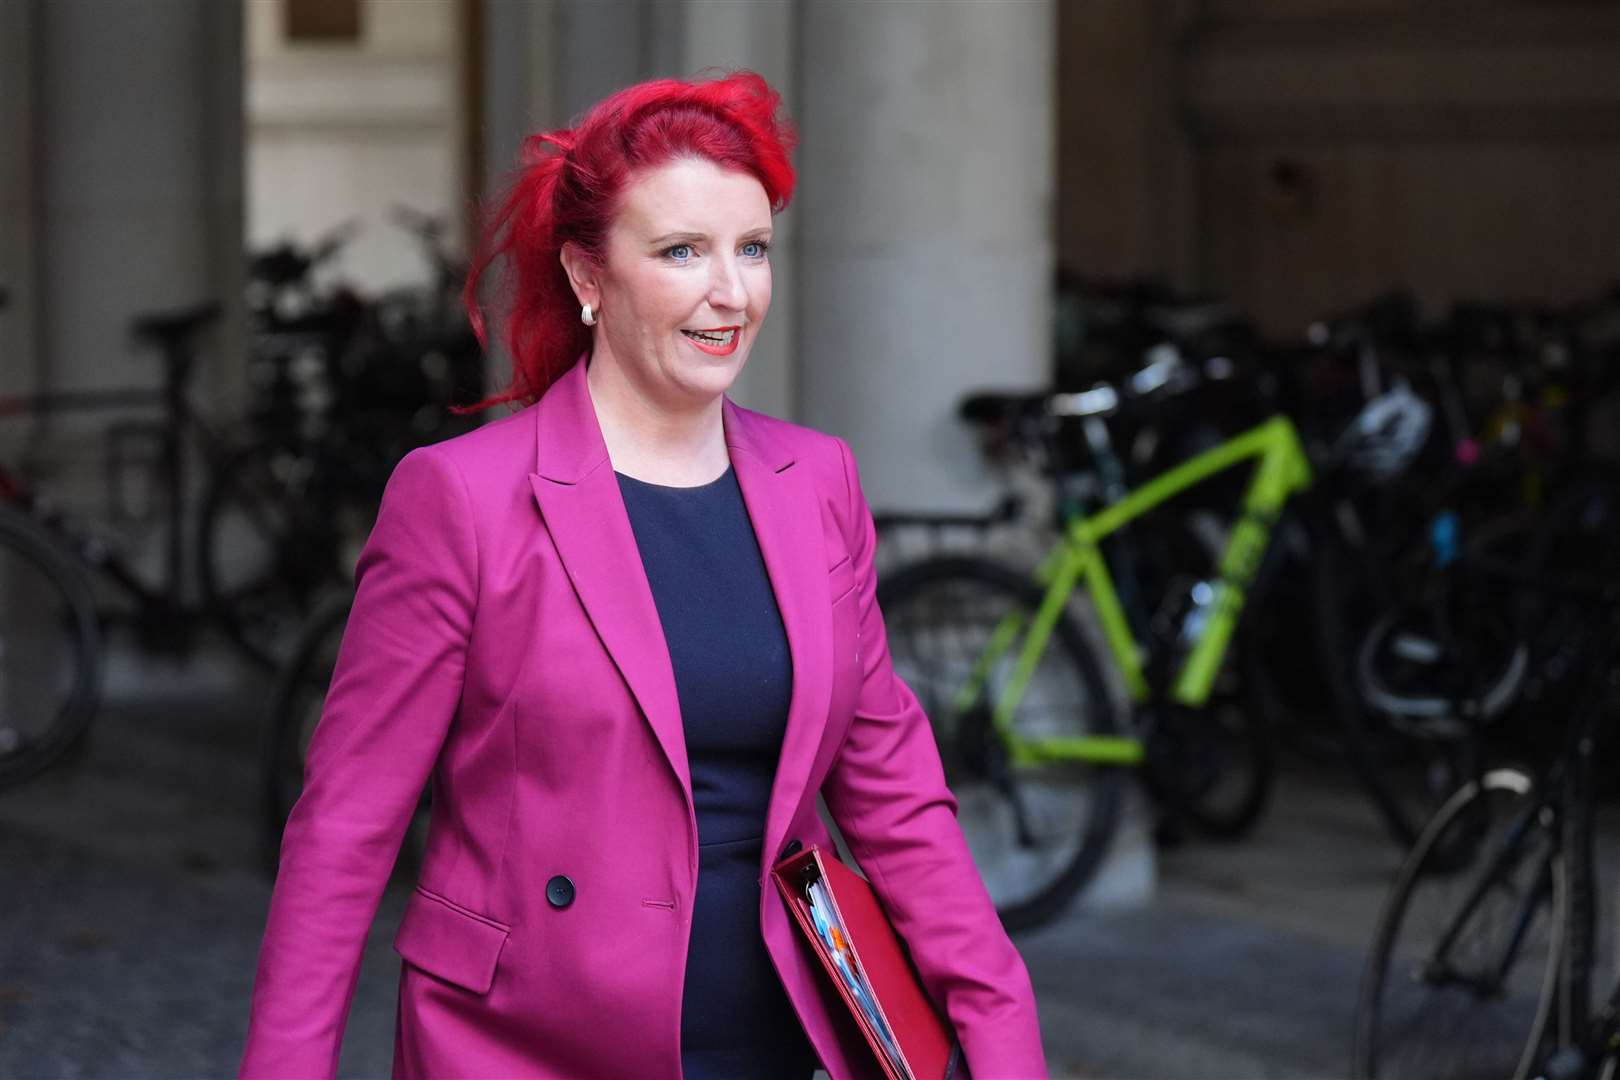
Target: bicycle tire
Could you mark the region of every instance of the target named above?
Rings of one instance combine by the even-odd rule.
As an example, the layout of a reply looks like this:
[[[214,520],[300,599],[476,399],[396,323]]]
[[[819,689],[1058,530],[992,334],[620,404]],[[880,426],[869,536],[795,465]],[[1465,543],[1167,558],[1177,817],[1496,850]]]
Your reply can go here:
[[[1231,685],[1218,688],[1201,710],[1162,705],[1156,728],[1149,738],[1144,779],[1151,795],[1174,817],[1189,822],[1202,836],[1221,841],[1235,841],[1248,835],[1257,826],[1269,805],[1275,778],[1275,756],[1272,736],[1276,691],[1256,658],[1240,652],[1236,672],[1222,675]]]
[[[1579,1010],[1556,1008],[1564,983],[1561,968],[1581,929],[1566,919],[1570,882],[1560,839],[1535,809],[1537,793],[1529,774],[1516,768],[1497,768],[1462,786],[1429,821],[1405,862],[1383,908],[1358,994],[1352,1048],[1352,1075],[1358,1080],[1460,1080],[1464,1077],[1509,1076],[1521,1080],[1541,1058],[1545,1040]],[[1505,942],[1491,939],[1498,898],[1511,910],[1525,903],[1526,890],[1535,890],[1533,914],[1501,987],[1492,987],[1488,976],[1450,970],[1451,958],[1437,964],[1431,949],[1460,911],[1462,899],[1483,882],[1483,895],[1453,936],[1461,944],[1478,932],[1487,938],[1480,950],[1481,970],[1500,963]],[[1521,821],[1526,825],[1520,845],[1498,864],[1496,856]],[[1537,862],[1546,855],[1545,876]]]
[[[1202,836],[1225,841],[1243,838],[1257,825],[1269,803],[1276,773],[1273,734],[1279,692],[1261,662],[1253,621],[1247,619],[1243,633],[1234,642],[1205,706],[1194,710],[1167,702],[1167,686],[1160,685],[1148,713],[1151,717],[1143,779],[1151,796],[1174,820],[1190,823]],[[1189,582],[1210,583],[1218,578],[1222,544],[1204,540],[1185,518],[1152,514],[1116,538],[1135,548],[1129,554],[1141,579],[1134,584],[1161,606]],[[1157,653],[1172,659],[1176,653],[1163,639],[1180,633],[1180,626],[1145,627]],[[1263,607],[1264,586],[1258,582],[1247,602]],[[1174,673],[1165,669],[1156,681],[1161,683]]]
[[[265,874],[273,880],[279,867],[282,831],[302,789],[305,753],[321,714],[353,603],[352,594],[338,594],[321,601],[302,628],[291,660],[279,671],[272,690],[261,758],[261,860]],[[405,836],[394,874],[401,880],[413,880],[425,853],[425,817],[431,799],[425,792]]]
[[[1417,607],[1392,610],[1376,620],[1363,637],[1356,659],[1356,688],[1363,702],[1405,726],[1444,737],[1458,738],[1470,735],[1469,723],[1456,715],[1456,702],[1440,685],[1441,677],[1448,674],[1441,666],[1455,659],[1443,651],[1439,636],[1425,621],[1431,612]],[[1481,639],[1488,656],[1482,666],[1488,675],[1475,698],[1478,703],[1478,722],[1487,723],[1510,708],[1517,700],[1529,667],[1529,646],[1521,637],[1499,622],[1474,623],[1469,629],[1470,640]]]
[[[336,660],[336,653],[352,604],[352,596],[340,595],[323,602],[306,622],[289,661],[278,671],[270,698],[261,762],[261,847],[267,872],[273,877],[278,864],[281,834],[302,786],[304,754],[320,714]]]
[[[198,575],[203,599],[238,649],[261,666],[276,671],[291,658],[299,628],[325,595],[352,585],[353,556],[366,533],[376,502],[356,479],[341,475],[341,467],[292,448],[265,443],[248,446],[225,461],[209,482],[198,523]]]
[[[94,592],[82,565],[63,552],[61,543],[18,511],[0,506],[0,664],[0,790],[18,785],[43,771],[82,736],[92,720],[99,702],[101,674],[101,636]],[[57,625],[61,633],[39,633],[40,626]],[[31,707],[43,704],[36,714]]]
[[[957,717],[948,703],[960,680],[949,661],[923,654],[917,647],[923,631],[932,635],[929,648],[946,640],[940,631],[955,631],[968,647],[957,651],[968,666],[984,649],[972,636],[987,633],[1011,611],[1034,613],[1045,592],[1028,577],[999,563],[972,557],[940,557],[908,565],[878,585],[895,671],[916,694],[931,722],[971,851],[1007,930],[1024,930],[1040,925],[1057,916],[1096,874],[1117,829],[1126,776],[1123,767],[1077,765],[1012,768],[990,726],[986,693],[967,717]],[[1116,735],[1115,709],[1083,633],[1070,616],[1060,617],[1014,722],[1031,735],[1054,734],[1053,724],[1067,724],[1064,734]],[[1061,825],[1047,834],[1059,846],[1040,852],[1027,816],[1032,795],[1050,823],[1051,808],[1072,795],[1078,796]],[[1067,688],[1073,690],[1074,700],[1047,707],[1047,696]],[[1023,836],[1013,836],[1010,853],[1003,842],[1024,813]],[[980,610],[968,606],[977,599],[987,618],[974,626],[965,620]],[[999,791],[988,774],[994,770],[1007,790]],[[991,674],[1005,676],[1007,663]]]

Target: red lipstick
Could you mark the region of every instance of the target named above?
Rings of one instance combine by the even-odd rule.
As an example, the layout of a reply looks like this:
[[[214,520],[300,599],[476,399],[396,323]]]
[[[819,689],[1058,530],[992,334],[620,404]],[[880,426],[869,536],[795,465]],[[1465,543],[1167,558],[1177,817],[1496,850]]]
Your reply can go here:
[[[699,330],[681,330],[682,334],[700,350],[710,355],[720,357],[728,356],[735,352],[740,342],[741,326],[728,326],[718,328]]]

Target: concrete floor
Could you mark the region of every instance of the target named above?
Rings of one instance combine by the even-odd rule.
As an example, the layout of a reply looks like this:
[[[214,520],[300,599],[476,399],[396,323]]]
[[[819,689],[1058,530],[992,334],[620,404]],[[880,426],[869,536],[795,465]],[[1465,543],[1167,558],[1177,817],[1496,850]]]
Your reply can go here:
[[[0,797],[0,1077],[214,1077],[234,1074],[269,889],[256,864],[257,755],[263,682],[219,656],[202,674],[117,655],[109,675],[109,702],[82,752],[30,785]],[[1284,779],[1271,814],[1252,838],[1236,846],[1189,844],[1158,856],[1158,891],[1146,906],[1081,907],[1056,923],[1016,939],[1034,977],[1053,1074],[1130,1078],[1335,1077],[1347,1074],[1350,1018],[1363,955],[1398,857],[1358,793],[1328,771],[1296,765]],[[344,1047],[345,1076],[386,1076],[390,1062],[397,959],[388,946],[405,892],[396,886],[386,897],[371,939]],[[1614,859],[1615,822],[1605,825],[1605,858]],[[1601,881],[1617,883],[1612,864]]]

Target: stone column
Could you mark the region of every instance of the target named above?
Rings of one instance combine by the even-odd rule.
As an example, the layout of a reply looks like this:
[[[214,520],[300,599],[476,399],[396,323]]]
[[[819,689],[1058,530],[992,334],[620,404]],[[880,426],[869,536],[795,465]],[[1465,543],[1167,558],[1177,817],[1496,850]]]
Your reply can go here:
[[[0,320],[0,391],[92,390],[158,384],[162,369],[155,356],[131,346],[130,317],[147,310],[217,300],[225,304],[225,317],[201,343],[205,351],[194,378],[192,401],[228,416],[243,389],[242,5],[216,0],[154,0],[144,3],[110,3],[105,0],[0,0],[0,281],[13,291],[14,310]],[[61,414],[5,425],[0,447],[10,465],[20,461],[51,498],[83,517],[103,507],[102,433],[113,413]],[[103,684],[109,698],[150,672],[145,664],[119,666],[117,653]],[[125,552],[151,581],[166,554],[151,536],[143,548]],[[8,631],[25,634],[28,620],[49,623],[57,614],[25,605]],[[0,580],[0,603],[17,582]],[[192,487],[203,472],[191,458]]]
[[[789,117],[796,116],[795,6],[788,2],[759,3],[755,0],[685,0],[682,36],[684,40],[683,73],[690,76],[718,70],[751,69],[762,75],[782,94]],[[780,417],[794,419],[800,411],[796,391],[797,291],[798,285],[797,202],[775,219],[772,250],[773,298],[763,330],[730,395],[740,404]]]
[[[33,278],[36,356],[42,390],[79,390],[161,385],[163,368],[155,351],[134,344],[129,323],[136,314],[217,300],[225,306],[222,318],[199,341],[200,357],[190,389],[191,401],[222,420],[235,414],[246,386],[243,311],[242,7],[213,0],[174,0],[137,4],[82,0],[50,0],[35,6],[35,221],[37,248]],[[94,516],[106,506],[102,432],[120,413],[53,414],[28,449],[50,494],[81,515]],[[154,532],[125,554],[148,580],[159,580],[169,537]],[[187,495],[194,495],[207,472],[191,446],[186,447]],[[152,408],[126,415],[157,419]]]
[[[504,185],[516,163],[523,140],[535,131],[551,129],[565,122],[558,69],[563,51],[558,36],[558,0],[482,0],[482,49],[483,129],[482,133],[483,190],[475,194],[483,201],[492,198]],[[511,378],[511,360],[496,329],[486,342],[486,389],[492,393],[505,389]]]
[[[226,406],[246,382],[241,358],[242,252],[242,6],[205,0],[165,0],[161,3],[111,4],[98,0],[54,0],[36,6],[35,61],[38,113],[36,170],[38,250],[35,278],[38,353],[51,389],[99,388],[156,383],[162,372],[155,359],[132,348],[128,327],[131,316],[149,309],[220,300],[227,306],[220,328],[205,340],[209,360],[198,372],[196,396]]]
[[[482,60],[483,126],[484,190],[478,194],[487,195],[497,188],[514,164],[523,138],[536,129],[552,125],[560,112],[556,71],[560,51],[556,37],[556,0],[482,0]]]
[[[570,122],[601,99],[619,89],[647,77],[649,64],[658,52],[659,41],[651,25],[656,15],[644,0],[564,0],[558,7],[557,33],[562,52],[558,71],[560,78],[560,99],[564,110],[560,123]]]
[[[36,171],[37,107],[34,100],[37,22],[36,4],[13,0],[0,3],[0,288],[8,292],[8,302],[0,311],[0,394],[20,394],[34,390],[39,374],[38,355],[33,336],[35,300],[34,278],[37,258]],[[0,432],[0,451],[11,447],[23,425],[12,425],[14,430]]]
[[[874,4],[818,1],[801,6],[799,116],[802,123],[798,348],[801,413],[808,424],[848,437],[860,459],[868,498],[878,508],[965,509],[986,507],[992,492],[969,434],[954,417],[958,398],[973,387],[1040,387],[1050,376],[1055,6],[1050,0]]]

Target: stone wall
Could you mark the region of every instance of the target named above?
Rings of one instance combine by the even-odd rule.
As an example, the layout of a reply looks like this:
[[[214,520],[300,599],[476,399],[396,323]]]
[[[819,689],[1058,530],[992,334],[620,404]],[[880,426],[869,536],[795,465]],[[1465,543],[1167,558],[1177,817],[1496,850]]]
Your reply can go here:
[[[1593,3],[1419,2],[1415,0],[1208,0],[1204,3],[1105,1],[1065,6],[1060,55],[1059,262],[1091,276],[1155,275],[1237,299],[1275,334],[1291,335],[1316,314],[1342,307],[1398,282],[1414,287],[1432,310],[1464,296],[1567,302],[1620,278],[1620,84],[1620,8]]]

